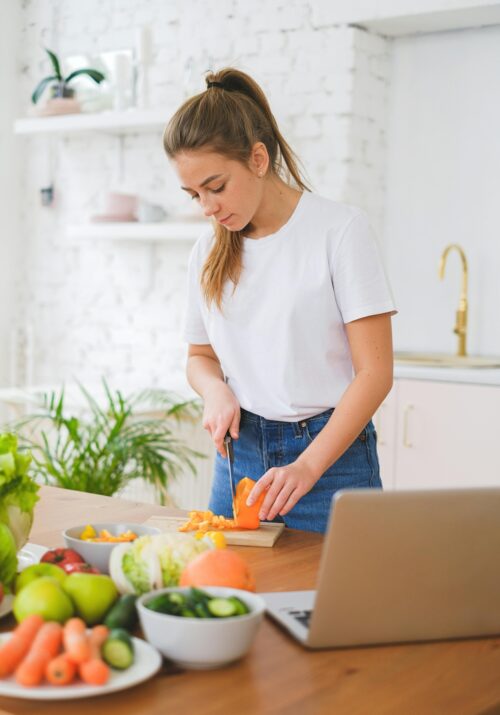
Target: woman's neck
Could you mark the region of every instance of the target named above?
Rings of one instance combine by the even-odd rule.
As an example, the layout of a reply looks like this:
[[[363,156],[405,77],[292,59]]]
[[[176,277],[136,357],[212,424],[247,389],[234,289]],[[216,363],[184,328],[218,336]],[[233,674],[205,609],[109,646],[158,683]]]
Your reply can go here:
[[[256,213],[244,231],[245,237],[254,239],[258,239],[277,232],[281,227],[287,223],[294,211],[302,194],[302,192],[289,186],[281,179],[277,177],[271,176],[265,179],[267,184],[264,188],[263,197]]]

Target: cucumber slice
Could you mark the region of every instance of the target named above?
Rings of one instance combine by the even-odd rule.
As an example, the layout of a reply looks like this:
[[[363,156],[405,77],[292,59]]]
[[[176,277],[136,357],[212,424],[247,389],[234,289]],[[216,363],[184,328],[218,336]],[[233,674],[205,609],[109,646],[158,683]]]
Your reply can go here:
[[[126,630],[120,628],[112,630],[103,645],[101,651],[103,660],[114,669],[124,670],[131,666],[134,661],[134,647],[133,642],[129,634]]]
[[[242,600],[241,601],[238,597],[232,596],[227,599],[232,602],[234,606],[236,611],[236,615],[245,615],[251,612],[248,607]]]
[[[218,617],[230,617],[236,615],[236,608],[234,603],[230,599],[222,598],[214,598],[207,602],[208,609],[213,616]]]

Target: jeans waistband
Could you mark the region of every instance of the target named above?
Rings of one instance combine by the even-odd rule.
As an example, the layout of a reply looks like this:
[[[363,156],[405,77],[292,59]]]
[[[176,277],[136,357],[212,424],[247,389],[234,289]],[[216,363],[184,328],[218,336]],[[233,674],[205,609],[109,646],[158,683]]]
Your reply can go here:
[[[246,421],[258,424],[262,427],[268,426],[270,427],[285,426],[289,425],[290,426],[304,427],[312,421],[320,419],[327,420],[333,412],[335,408],[330,408],[309,418],[295,421],[286,421],[270,420],[242,408],[240,408],[242,421]]]

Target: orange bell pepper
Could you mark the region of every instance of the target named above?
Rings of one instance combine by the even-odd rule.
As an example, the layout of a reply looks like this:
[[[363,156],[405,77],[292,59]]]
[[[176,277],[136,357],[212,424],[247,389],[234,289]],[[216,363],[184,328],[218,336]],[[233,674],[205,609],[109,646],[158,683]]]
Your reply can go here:
[[[208,510],[194,510],[189,512],[189,517],[187,521],[178,527],[179,532],[185,532],[192,531],[201,532],[243,529],[258,529],[260,525],[259,512],[263,501],[265,497],[265,492],[263,492],[257,501],[250,507],[246,507],[246,501],[255,483],[252,479],[245,477],[237,484],[233,507],[233,519],[226,518],[225,516],[214,515],[212,511]]]
[[[257,501],[250,507],[246,506],[246,501],[250,493],[256,482],[248,477],[245,477],[237,483],[233,507],[233,513],[235,522],[238,528],[251,529],[258,529],[260,524],[259,513],[263,501],[265,497],[265,492],[262,493]]]

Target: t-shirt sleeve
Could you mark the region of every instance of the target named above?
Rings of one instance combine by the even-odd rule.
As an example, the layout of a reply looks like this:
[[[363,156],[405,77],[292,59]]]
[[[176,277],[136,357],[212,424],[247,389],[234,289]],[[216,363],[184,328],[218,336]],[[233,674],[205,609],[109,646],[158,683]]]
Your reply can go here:
[[[389,312],[393,315],[397,312],[374,233],[364,212],[360,211],[349,222],[330,254],[330,267],[335,295],[344,324],[365,317]]]
[[[201,302],[203,299],[200,286],[200,268],[198,254],[198,247],[196,244],[191,253],[188,265],[186,300],[184,316],[184,322],[183,339],[187,342],[191,344],[205,345],[210,343],[203,317],[202,306]]]

